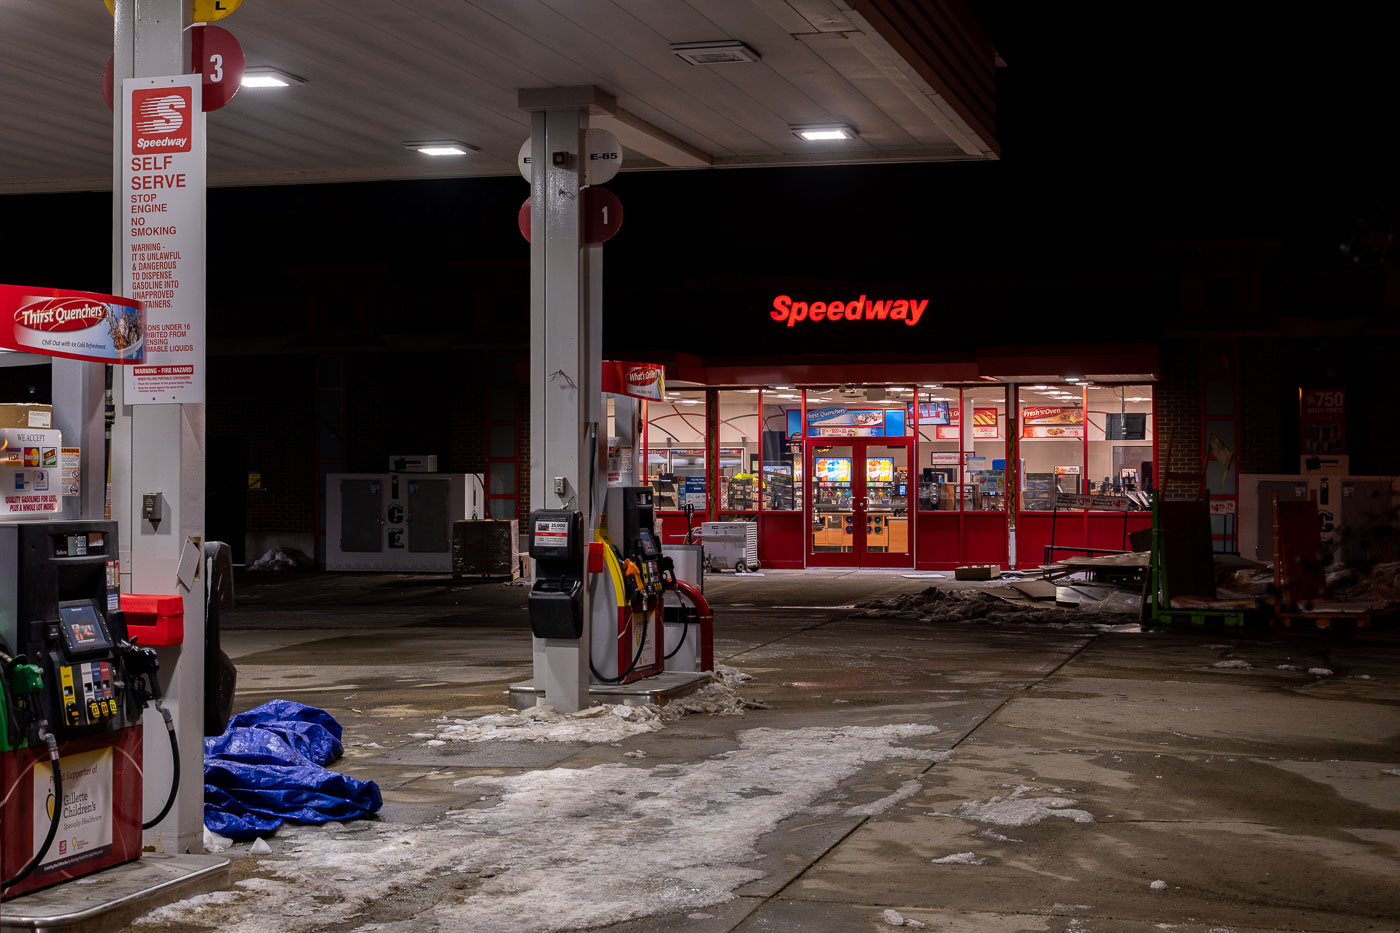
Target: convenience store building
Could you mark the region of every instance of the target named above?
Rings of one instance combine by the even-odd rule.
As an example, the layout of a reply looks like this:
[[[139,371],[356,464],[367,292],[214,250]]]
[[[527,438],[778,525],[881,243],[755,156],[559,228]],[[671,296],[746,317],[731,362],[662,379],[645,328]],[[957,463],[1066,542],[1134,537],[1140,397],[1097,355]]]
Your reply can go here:
[[[1151,526],[1145,493],[1157,486],[1156,351],[1152,346],[1102,346],[1089,349],[984,351],[959,360],[789,358],[772,361],[709,360],[678,356],[666,362],[665,397],[645,405],[645,479],[656,491],[665,542],[680,542],[688,526],[707,520],[743,520],[757,523],[760,563],[769,568],[839,567],[935,570],[967,565],[1036,566],[1051,556],[1046,547],[1123,550],[1129,533]]]

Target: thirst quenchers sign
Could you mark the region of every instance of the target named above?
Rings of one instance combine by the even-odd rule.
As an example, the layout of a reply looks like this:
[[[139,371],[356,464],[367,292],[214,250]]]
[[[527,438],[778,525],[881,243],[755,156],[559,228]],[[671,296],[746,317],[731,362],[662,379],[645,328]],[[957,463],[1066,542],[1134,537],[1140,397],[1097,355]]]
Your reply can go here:
[[[0,285],[0,347],[16,351],[105,363],[130,364],[143,362],[145,356],[144,333],[145,315],[141,301],[99,293],[27,286]]]

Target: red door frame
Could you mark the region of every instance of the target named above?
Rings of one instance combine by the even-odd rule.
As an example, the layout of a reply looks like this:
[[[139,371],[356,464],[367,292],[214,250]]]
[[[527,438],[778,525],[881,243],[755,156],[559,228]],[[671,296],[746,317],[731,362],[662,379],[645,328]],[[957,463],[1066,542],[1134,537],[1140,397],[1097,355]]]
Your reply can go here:
[[[906,549],[904,553],[868,552],[866,545],[865,526],[866,476],[867,448],[872,446],[899,447],[905,450],[906,470],[913,471],[914,446],[912,437],[807,437],[804,447],[803,513],[804,517],[804,551],[807,567],[892,568],[912,568],[914,564],[913,544],[914,540],[913,514],[907,507],[909,497],[906,493]],[[852,550],[848,552],[814,552],[812,542],[813,524],[816,514],[812,495],[816,447],[846,447],[852,449]]]

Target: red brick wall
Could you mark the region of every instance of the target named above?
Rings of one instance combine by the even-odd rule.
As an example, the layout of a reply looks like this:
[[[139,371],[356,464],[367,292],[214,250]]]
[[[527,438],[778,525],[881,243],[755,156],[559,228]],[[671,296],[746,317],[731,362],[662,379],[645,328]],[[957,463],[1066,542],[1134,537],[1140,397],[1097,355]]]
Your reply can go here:
[[[1158,454],[1162,461],[1157,466],[1158,477],[1164,481],[1167,473],[1197,473],[1201,468],[1199,349],[1196,341],[1187,339],[1163,340],[1159,347],[1160,380],[1156,389],[1156,430]],[[1198,493],[1198,486],[1189,482],[1163,483],[1165,494],[1170,497],[1195,497]]]

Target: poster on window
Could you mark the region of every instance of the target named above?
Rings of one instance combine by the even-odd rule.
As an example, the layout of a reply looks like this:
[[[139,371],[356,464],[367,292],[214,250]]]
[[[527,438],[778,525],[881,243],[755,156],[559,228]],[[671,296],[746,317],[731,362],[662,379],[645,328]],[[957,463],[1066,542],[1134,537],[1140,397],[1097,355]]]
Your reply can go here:
[[[1345,390],[1338,388],[1305,388],[1300,390],[1300,419],[1302,451],[1304,455],[1338,455],[1346,453],[1346,417]]]
[[[1033,406],[1022,408],[1022,438],[1039,439],[1078,439],[1084,437],[1084,413],[1082,408],[1053,407],[1049,406],[1037,407]]]
[[[961,432],[961,407],[949,409],[946,422],[935,427],[934,437],[938,440],[959,440]]]
[[[973,439],[999,439],[999,411],[994,408],[973,408]]]

